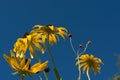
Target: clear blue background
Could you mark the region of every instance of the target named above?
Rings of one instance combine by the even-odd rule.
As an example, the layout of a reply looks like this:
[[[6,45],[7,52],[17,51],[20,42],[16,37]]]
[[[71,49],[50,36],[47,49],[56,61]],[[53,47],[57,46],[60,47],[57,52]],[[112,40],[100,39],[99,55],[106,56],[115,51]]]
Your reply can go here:
[[[0,80],[15,80],[19,78],[17,77],[12,75],[12,70],[3,58],[3,54],[5,53],[9,55],[9,50],[13,48],[13,45],[17,38],[23,36],[24,32],[29,32],[35,24],[39,24],[43,25],[52,24],[55,26],[63,26],[67,28],[69,32],[73,34],[73,41],[75,48],[78,48],[79,44],[83,44],[85,47],[86,41],[91,39],[92,43],[88,48],[86,52],[87,53],[93,54],[97,57],[101,58],[103,60],[104,64],[105,65],[101,65],[101,73],[94,76],[93,72],[90,73],[91,79],[92,80],[108,80],[108,78],[112,76],[116,73],[119,72],[116,65],[117,60],[117,56],[114,56],[120,53],[120,9],[119,0],[1,0],[0,3],[0,34],[0,65],[1,63],[0,72],[1,72],[0,76]],[[59,43],[51,48],[52,51],[56,61],[57,67],[63,79],[64,80],[76,80],[76,79],[78,75],[77,67],[75,65],[75,56],[70,46],[69,42],[69,38],[67,38],[65,42],[61,39]],[[39,75],[43,77],[42,73],[35,75],[33,79],[27,78],[24,80],[39,80]],[[52,70],[51,70],[48,74],[50,80],[55,80],[55,77]],[[44,61],[49,59],[47,52],[44,56],[40,55],[42,59],[44,57],[46,57],[42,60]],[[86,76],[84,73],[82,76],[82,80],[87,80]],[[49,65],[51,69],[52,69],[51,61],[49,61]]]

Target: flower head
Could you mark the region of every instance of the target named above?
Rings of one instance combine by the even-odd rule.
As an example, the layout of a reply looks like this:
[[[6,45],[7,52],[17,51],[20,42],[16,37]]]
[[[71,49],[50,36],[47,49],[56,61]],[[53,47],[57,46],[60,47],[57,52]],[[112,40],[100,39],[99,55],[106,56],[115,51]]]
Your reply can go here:
[[[100,63],[102,63],[103,65],[103,63],[100,58],[97,58],[92,55],[84,54],[80,56],[78,61],[75,63],[81,67],[79,68],[83,68],[83,72],[87,71],[86,72],[88,77],[90,70],[91,67],[96,75],[97,72],[100,73]]]
[[[24,57],[25,53],[26,53],[27,49],[29,49],[31,58],[33,58],[35,52],[35,48],[36,49],[40,50],[41,53],[44,53],[44,48],[43,50],[42,44],[45,43],[45,39],[46,37],[41,34],[35,33],[29,33],[31,34],[27,34],[26,37],[22,38],[18,38],[14,45],[14,47],[13,51],[16,52],[17,55],[16,56],[21,58]]]
[[[22,58],[25,54],[28,47],[28,43],[27,38],[18,38],[14,45],[14,47],[13,51],[16,52],[16,56],[19,57],[21,57]]]
[[[67,37],[67,29],[63,27],[55,27],[52,25],[43,26],[39,25],[35,25],[34,28],[35,29],[31,31],[31,33],[38,32],[36,33],[41,33],[45,36],[46,36],[49,42],[49,44],[53,45],[54,44],[57,42],[57,38],[59,41],[59,39],[58,35],[62,37],[64,40],[66,35]]]
[[[43,63],[38,62],[32,66],[30,66],[31,60],[32,59],[26,59],[25,57],[23,58],[19,58],[15,57],[15,55],[13,51],[11,49],[10,51],[11,57],[10,57],[5,54],[3,55],[5,56],[3,56],[5,60],[6,60],[13,70],[15,70],[15,73],[20,74],[18,75],[24,76],[32,74],[35,74],[43,70],[47,67],[48,61],[47,61]]]
[[[38,50],[43,54],[44,52],[44,48],[43,47],[45,42],[46,36],[41,35],[43,34],[34,33],[30,33],[27,37],[28,43],[28,50],[29,48],[31,58],[33,58],[35,51],[35,49]]]

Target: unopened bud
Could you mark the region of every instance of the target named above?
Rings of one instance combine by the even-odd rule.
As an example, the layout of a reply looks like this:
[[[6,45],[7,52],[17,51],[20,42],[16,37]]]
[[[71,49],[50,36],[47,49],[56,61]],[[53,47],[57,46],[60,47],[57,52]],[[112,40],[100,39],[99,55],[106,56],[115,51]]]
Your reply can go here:
[[[81,49],[83,47],[81,43],[79,46]]]
[[[48,67],[47,66],[44,70],[46,73],[50,71],[50,68]]]
[[[68,37],[71,38],[72,36],[72,34],[68,34]]]
[[[91,44],[92,42],[90,40],[86,43],[88,44]]]

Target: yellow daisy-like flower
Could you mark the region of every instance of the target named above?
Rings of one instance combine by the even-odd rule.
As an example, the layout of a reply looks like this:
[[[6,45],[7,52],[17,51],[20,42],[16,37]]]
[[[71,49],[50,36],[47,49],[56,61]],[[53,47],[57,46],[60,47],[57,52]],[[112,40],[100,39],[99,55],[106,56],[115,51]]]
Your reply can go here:
[[[43,55],[44,52],[44,48],[43,47],[45,42],[46,36],[45,36],[40,33],[41,34],[35,33],[30,33],[27,37],[28,42],[28,46],[30,53],[31,58],[33,58],[35,50],[35,49],[39,50]],[[43,46],[42,47],[42,45],[43,45]]]
[[[21,58],[24,57],[25,53],[26,53],[27,49],[29,49],[31,58],[33,58],[35,52],[35,48],[36,49],[40,50],[41,53],[44,53],[44,50],[42,46],[41,46],[44,42],[45,44],[45,39],[46,37],[41,34],[35,33],[29,33],[31,34],[27,34],[25,38],[18,38],[15,44],[14,45],[14,50],[13,48],[14,52],[16,52],[17,55],[16,56]]]
[[[57,38],[59,41],[59,39],[58,35],[62,37],[64,40],[66,35],[67,37],[67,29],[63,27],[55,27],[52,25],[43,26],[39,25],[35,25],[34,28],[35,29],[31,31],[31,33],[38,32],[36,33],[41,33],[45,36],[46,36],[49,42],[49,44],[53,45],[54,44],[57,42]]]
[[[32,66],[30,66],[31,60],[32,59],[26,59],[25,57],[23,58],[16,58],[14,53],[11,49],[10,51],[11,57],[10,57],[5,54],[4,54],[3,58],[4,56],[4,58],[12,68],[13,69],[17,72],[16,73],[22,76],[30,75],[31,74],[35,74],[43,70],[47,67],[48,61],[47,61],[43,63],[37,62],[39,63],[37,63]]]
[[[21,57],[22,58],[25,54],[28,47],[28,42],[27,38],[18,38],[14,45],[14,49],[13,49],[15,53],[16,51],[16,56],[19,57]]]
[[[78,61],[76,62],[77,66],[78,64],[80,68],[83,68],[83,72],[87,71],[86,72],[87,76],[89,76],[90,69],[91,67],[96,75],[97,72],[100,73],[100,64],[102,63],[103,64],[102,60],[99,58],[94,57],[93,55],[84,54],[80,56]]]

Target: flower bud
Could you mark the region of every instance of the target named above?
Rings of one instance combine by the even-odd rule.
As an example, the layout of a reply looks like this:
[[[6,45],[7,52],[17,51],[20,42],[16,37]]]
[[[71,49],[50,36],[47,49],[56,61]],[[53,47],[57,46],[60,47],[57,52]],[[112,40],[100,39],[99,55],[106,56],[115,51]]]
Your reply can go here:
[[[68,37],[71,38],[72,36],[72,34],[68,34]]]
[[[88,44],[91,44],[92,42],[90,40],[86,43]]]
[[[83,47],[81,43],[79,46],[81,49]]]
[[[46,73],[50,71],[50,68],[48,67],[47,66],[44,70]]]

